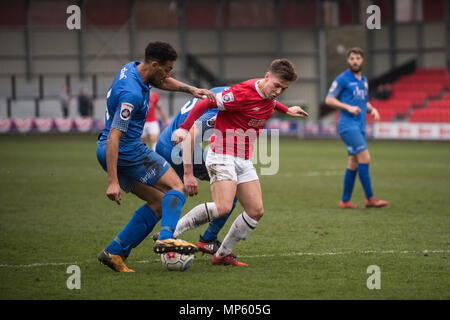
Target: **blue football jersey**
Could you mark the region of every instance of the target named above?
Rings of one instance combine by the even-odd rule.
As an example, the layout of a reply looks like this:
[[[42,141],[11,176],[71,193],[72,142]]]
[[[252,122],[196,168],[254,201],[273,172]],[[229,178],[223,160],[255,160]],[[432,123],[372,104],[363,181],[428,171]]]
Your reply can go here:
[[[105,127],[99,136],[99,143],[106,143],[107,138],[111,128],[116,128],[124,133],[119,145],[119,162],[127,159],[127,157],[131,162],[136,155],[133,151],[140,149],[142,144],[140,140],[148,111],[149,93],[151,86],[145,85],[142,80],[136,68],[141,62],[134,61],[127,64],[118,72],[107,94],[107,104],[105,116]]]
[[[366,115],[368,99],[368,82],[365,76],[361,74],[361,80],[358,80],[351,71],[348,69],[335,78],[328,92],[327,96],[336,98],[343,103],[353,106],[358,106],[362,111],[357,115],[351,114],[345,110],[340,109],[338,123],[338,131],[339,133],[351,130],[358,130],[365,131],[366,125]]]
[[[186,103],[180,110],[171,122],[163,131],[160,136],[158,140],[158,144],[161,143],[167,146],[173,146],[171,138],[174,131],[178,129],[185,120],[193,108],[200,99],[196,98],[193,98]],[[207,109],[203,115],[196,121],[196,125],[202,124],[200,129],[204,132],[208,129],[214,127],[213,123],[208,121],[216,116],[218,112],[218,108],[211,109]],[[215,87],[209,90],[215,94],[216,94],[228,88],[229,87]],[[203,136],[203,140],[207,139]]]

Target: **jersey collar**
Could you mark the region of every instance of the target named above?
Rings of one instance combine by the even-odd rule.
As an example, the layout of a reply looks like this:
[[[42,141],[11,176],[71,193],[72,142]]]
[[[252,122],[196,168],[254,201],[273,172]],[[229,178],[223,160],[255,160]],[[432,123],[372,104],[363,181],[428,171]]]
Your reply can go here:
[[[347,68],[347,73],[356,80],[360,82],[360,81],[364,81],[365,79],[364,75],[361,71],[361,80],[360,80],[357,78],[356,77],[349,68],[348,70]]]
[[[261,98],[266,99],[267,99],[261,91],[258,86],[258,83],[263,79],[258,79],[260,80],[255,81],[255,84],[254,85],[256,90],[261,97]]]

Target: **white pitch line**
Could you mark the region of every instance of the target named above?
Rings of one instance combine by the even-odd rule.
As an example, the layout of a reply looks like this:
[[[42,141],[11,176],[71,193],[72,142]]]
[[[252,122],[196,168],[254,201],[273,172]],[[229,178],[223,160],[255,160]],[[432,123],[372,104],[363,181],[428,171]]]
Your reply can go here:
[[[415,254],[450,253],[450,250],[437,249],[435,250],[403,250],[399,251],[391,250],[385,250],[379,251],[371,250],[359,251],[337,252],[294,252],[282,254],[274,254],[252,255],[240,255],[239,258],[269,258],[278,257],[301,256],[324,256],[345,255],[349,255],[356,254],[354,255],[369,254]],[[0,264],[0,267],[7,268],[23,268],[40,267],[53,266],[76,265],[83,263],[95,261],[92,259],[82,261],[76,262],[46,263],[21,264]],[[160,261],[159,257],[151,260],[131,261],[134,263],[148,263]]]

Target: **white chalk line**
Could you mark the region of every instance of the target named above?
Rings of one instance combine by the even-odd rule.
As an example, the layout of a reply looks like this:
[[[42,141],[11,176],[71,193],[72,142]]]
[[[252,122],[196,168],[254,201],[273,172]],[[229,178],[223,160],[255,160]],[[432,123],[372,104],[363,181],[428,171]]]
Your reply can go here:
[[[421,254],[446,253],[450,253],[450,250],[436,249],[434,250],[403,250],[399,251],[393,250],[384,250],[380,251],[372,250],[359,251],[337,252],[294,252],[282,254],[273,254],[251,255],[240,255],[239,258],[269,258],[280,257],[303,256],[326,256],[349,255],[381,254]],[[0,268],[26,268],[41,267],[54,266],[77,265],[94,261],[92,258],[87,260],[70,262],[62,262],[58,263],[48,262],[41,263],[23,264],[0,264]],[[133,263],[150,263],[160,261],[159,257],[151,260],[130,261]]]

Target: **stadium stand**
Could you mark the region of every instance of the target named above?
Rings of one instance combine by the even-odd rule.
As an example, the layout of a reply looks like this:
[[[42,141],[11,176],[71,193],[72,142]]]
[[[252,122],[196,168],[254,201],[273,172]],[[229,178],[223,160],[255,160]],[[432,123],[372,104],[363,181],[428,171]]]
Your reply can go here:
[[[390,121],[405,117],[410,122],[450,122],[450,92],[444,92],[450,89],[450,78],[447,68],[418,68],[413,74],[401,76],[397,82],[391,84],[392,94],[389,100],[372,100],[371,103],[379,110],[381,117],[381,121]],[[369,115],[367,119],[369,123],[373,121],[373,117]]]

